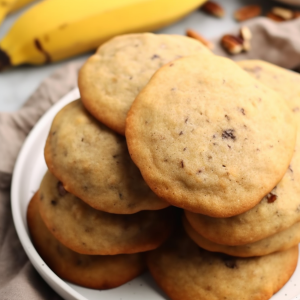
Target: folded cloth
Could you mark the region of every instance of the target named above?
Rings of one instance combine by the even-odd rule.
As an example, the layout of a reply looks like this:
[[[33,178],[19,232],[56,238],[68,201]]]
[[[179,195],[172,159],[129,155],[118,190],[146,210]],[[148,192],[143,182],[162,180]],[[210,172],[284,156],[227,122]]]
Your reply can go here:
[[[220,44],[220,38],[214,40],[215,48],[214,50],[215,54],[223,56],[228,56],[234,60],[258,59],[267,61],[282,67],[290,69],[294,69],[300,66],[300,41],[299,37],[300,29],[300,18],[291,21],[279,22],[279,23],[264,17],[259,17],[243,23],[241,26],[246,26],[250,29],[252,34],[251,45],[251,50],[248,52],[243,52],[237,55],[229,55]],[[231,33],[237,35],[239,28]]]
[[[20,110],[12,113],[0,113],[0,300],[16,300],[27,299],[34,300],[47,299],[56,300],[61,299],[43,280],[35,270],[29,261],[20,243],[13,224],[10,202],[10,186],[13,169],[16,158],[24,140],[31,129],[39,119],[53,104],[77,85],[77,74],[82,63],[71,63],[54,73],[52,76],[45,80]]]
[[[20,110],[12,113],[0,113],[0,295],[1,300],[12,300],[29,299],[34,300],[47,299],[52,300],[61,299],[41,278],[30,263],[19,241],[13,224],[10,205],[10,186],[13,169],[16,158],[24,140],[31,129],[46,110],[68,92],[77,86],[77,74],[82,62],[70,64],[55,72],[52,76],[45,80]],[[262,59],[284,67],[294,69],[300,65],[300,19],[287,22],[277,23],[265,18],[258,18],[245,23],[253,33],[252,50],[238,55],[230,56],[219,44],[220,37],[215,42],[216,46],[215,53],[224,56],[228,56],[235,60],[254,59]]]

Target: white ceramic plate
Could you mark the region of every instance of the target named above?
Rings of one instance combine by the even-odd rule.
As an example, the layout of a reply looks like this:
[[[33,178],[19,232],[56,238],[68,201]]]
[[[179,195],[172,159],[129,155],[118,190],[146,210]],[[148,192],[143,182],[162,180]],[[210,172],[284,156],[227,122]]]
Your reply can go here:
[[[39,121],[28,136],[20,152],[15,166],[12,183],[11,197],[13,218],[17,232],[24,249],[35,268],[50,286],[65,299],[94,300],[156,300],[169,299],[159,288],[148,273],[145,274],[118,288],[104,291],[83,288],[65,281],[61,279],[52,272],[44,262],[36,251],[30,239],[26,221],[26,216],[27,206],[33,194],[37,191],[42,178],[46,171],[46,166],[43,154],[44,145],[53,119],[57,112],[68,103],[78,98],[79,93],[77,88],[68,94],[52,107]],[[300,269],[299,264],[294,274],[287,284],[275,295],[270,299],[275,300],[293,300],[300,299]],[[251,278],[249,278],[249,284],[251,284]]]

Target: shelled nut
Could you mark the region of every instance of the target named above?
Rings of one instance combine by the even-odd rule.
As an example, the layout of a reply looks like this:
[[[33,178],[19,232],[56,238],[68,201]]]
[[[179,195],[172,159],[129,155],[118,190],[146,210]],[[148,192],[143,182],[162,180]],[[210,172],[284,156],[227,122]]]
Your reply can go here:
[[[240,29],[240,30],[239,34],[242,39],[245,40],[250,40],[252,38],[252,34],[249,28],[245,26],[242,26]]]
[[[242,52],[243,50],[243,40],[239,37],[227,34],[228,35],[224,35],[221,40],[221,43],[226,50],[230,53],[233,54],[237,54]]]
[[[186,31],[186,35],[189,37],[193,38],[199,41],[208,48],[211,49],[215,48],[214,47],[214,45],[197,32],[191,29],[187,29]]]
[[[300,11],[295,11],[294,14],[293,19],[299,18],[300,16]]]
[[[207,1],[209,2],[204,3],[201,8],[203,11],[211,15],[221,18],[225,15],[225,12],[222,6],[216,2],[211,1]]]
[[[237,21],[243,21],[259,16],[261,13],[261,6],[257,5],[248,5],[250,6],[245,6],[235,11],[234,16]]]
[[[294,15],[293,11],[292,10],[280,7],[273,7],[271,12],[278,17],[279,17],[285,20],[289,20],[293,19]]]
[[[281,22],[285,21],[283,18],[278,16],[271,12],[270,12],[265,16],[268,18],[276,22]]]

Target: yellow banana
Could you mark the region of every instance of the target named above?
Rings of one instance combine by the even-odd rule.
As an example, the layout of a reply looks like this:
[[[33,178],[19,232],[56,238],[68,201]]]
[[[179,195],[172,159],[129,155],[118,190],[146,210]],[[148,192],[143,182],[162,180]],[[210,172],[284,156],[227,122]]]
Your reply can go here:
[[[7,0],[3,1],[0,1],[0,25],[4,19],[9,12],[10,12],[16,1],[17,0]]]
[[[40,64],[60,60],[97,48],[101,43],[115,35],[132,32],[152,31],[167,25],[181,18],[202,4],[206,0],[112,0],[108,1],[96,0],[47,0],[38,3],[23,14],[0,43],[0,70],[8,67],[25,63]]]
[[[0,2],[0,26],[2,22],[7,15],[14,12],[18,10],[24,6],[35,0],[7,0]]]
[[[16,11],[30,3],[36,0],[15,0],[14,3],[9,11],[9,13],[12,13]]]

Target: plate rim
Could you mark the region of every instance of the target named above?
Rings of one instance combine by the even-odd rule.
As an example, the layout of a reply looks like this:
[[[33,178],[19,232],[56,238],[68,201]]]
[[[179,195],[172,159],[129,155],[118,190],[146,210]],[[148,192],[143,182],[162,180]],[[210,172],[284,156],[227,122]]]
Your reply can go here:
[[[32,128],[26,138],[18,154],[12,174],[11,195],[11,207],[14,225],[19,239],[24,250],[33,266],[45,281],[60,295],[69,299],[84,300],[89,300],[76,291],[52,271],[40,256],[32,243],[27,230],[27,224],[23,225],[20,201],[18,194],[18,187],[21,181],[21,175],[24,162],[30,146],[39,130],[43,130],[43,125],[48,122],[49,117],[65,105],[72,101],[76,100],[77,96],[79,92],[78,88],[74,88],[61,98],[46,111],[40,118]]]

